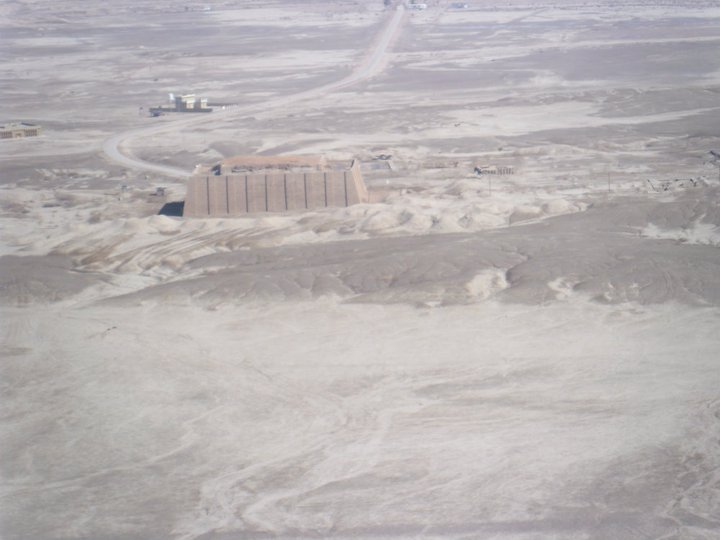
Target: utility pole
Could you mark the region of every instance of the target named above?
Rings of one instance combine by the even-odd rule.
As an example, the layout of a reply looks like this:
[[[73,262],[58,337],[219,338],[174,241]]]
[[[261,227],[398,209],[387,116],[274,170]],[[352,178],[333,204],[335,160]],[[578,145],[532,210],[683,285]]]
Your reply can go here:
[[[608,194],[609,194],[611,190],[610,181],[610,174],[609,169],[606,170],[607,180],[607,188]]]

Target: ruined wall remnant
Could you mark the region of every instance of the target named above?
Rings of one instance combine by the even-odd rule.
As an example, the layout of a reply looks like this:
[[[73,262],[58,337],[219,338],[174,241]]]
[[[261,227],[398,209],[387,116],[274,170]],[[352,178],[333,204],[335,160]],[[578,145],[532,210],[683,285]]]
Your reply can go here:
[[[368,192],[361,175],[359,163],[328,162],[322,158],[284,157],[267,158],[261,157],[231,158],[211,167],[198,168],[188,182],[183,215],[187,217],[223,217],[262,212],[278,212],[329,207],[342,207],[368,201]]]

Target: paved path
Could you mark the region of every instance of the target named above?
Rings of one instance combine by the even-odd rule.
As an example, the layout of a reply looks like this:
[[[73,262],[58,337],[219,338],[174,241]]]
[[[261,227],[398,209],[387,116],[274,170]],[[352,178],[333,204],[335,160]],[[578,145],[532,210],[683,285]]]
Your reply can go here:
[[[373,77],[382,72],[385,67],[386,55],[392,43],[400,32],[405,13],[404,6],[398,6],[376,41],[361,62],[351,74],[337,81],[291,95],[275,98],[262,103],[241,107],[234,107],[221,111],[216,111],[208,115],[187,115],[183,118],[161,123],[148,127],[142,127],[120,133],[106,140],[103,144],[102,150],[107,157],[119,164],[132,169],[141,170],[172,177],[185,178],[191,175],[190,171],[167,165],[145,161],[133,155],[126,144],[138,136],[147,136],[173,130],[188,128],[215,120],[220,116],[230,118],[256,111],[294,103],[312,98],[351,86]]]

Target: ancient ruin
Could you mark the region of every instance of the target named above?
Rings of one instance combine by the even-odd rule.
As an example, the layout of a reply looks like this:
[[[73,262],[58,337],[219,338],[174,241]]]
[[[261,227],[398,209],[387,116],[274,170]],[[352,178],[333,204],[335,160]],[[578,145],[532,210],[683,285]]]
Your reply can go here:
[[[279,212],[330,207],[342,207],[368,201],[368,192],[361,175],[359,162],[328,161],[321,157],[280,156],[274,157],[244,156],[226,159],[212,166],[198,166],[189,180],[183,214],[187,217],[222,217],[261,212]]]

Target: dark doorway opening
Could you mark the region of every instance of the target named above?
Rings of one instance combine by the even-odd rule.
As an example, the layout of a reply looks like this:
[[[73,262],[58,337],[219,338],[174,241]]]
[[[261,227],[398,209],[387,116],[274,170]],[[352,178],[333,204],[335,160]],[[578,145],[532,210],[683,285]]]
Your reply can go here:
[[[183,215],[184,205],[184,201],[177,201],[165,203],[158,213],[159,215],[163,215],[176,217],[180,217]]]

